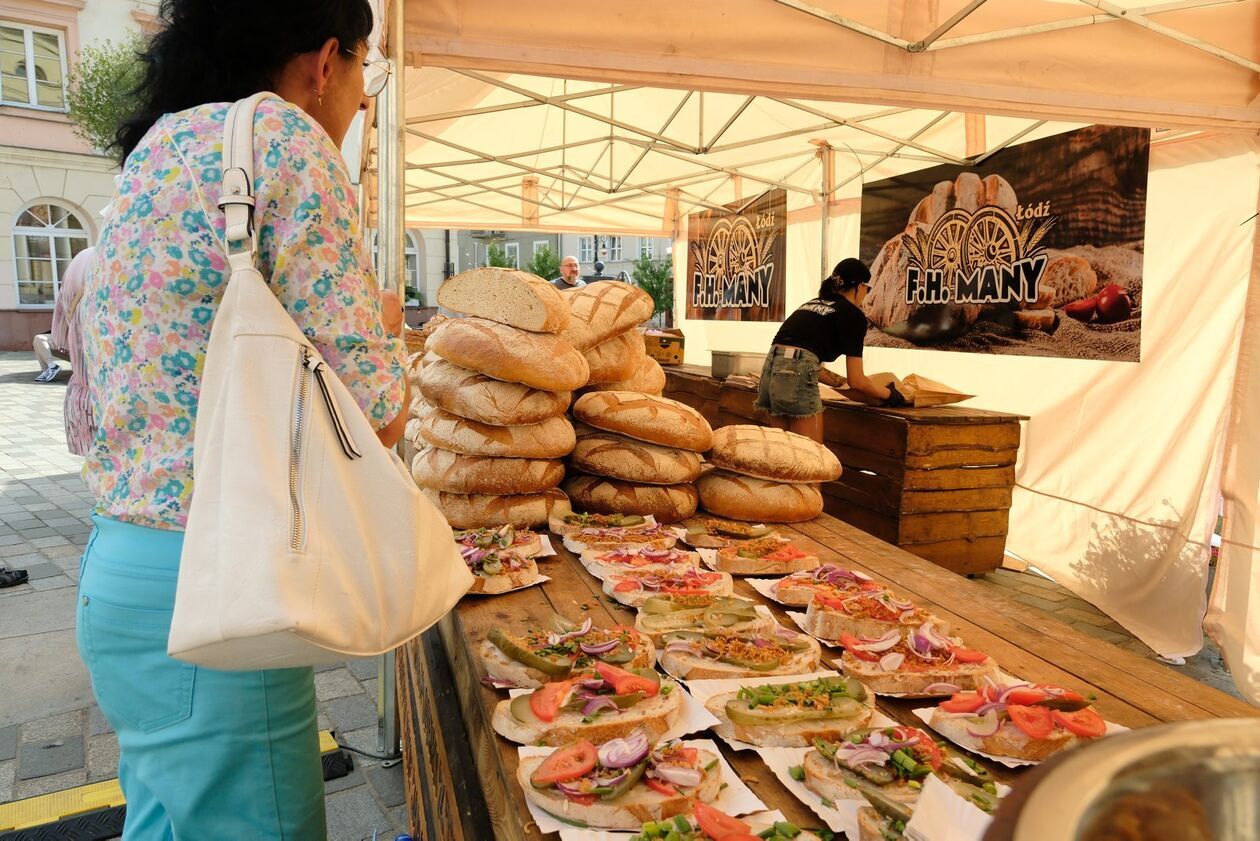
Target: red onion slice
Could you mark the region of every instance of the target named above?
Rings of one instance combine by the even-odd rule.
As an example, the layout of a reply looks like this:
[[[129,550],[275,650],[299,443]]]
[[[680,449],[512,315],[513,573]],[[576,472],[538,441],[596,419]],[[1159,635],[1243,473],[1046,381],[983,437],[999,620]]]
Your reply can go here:
[[[893,672],[901,667],[905,659],[905,655],[899,652],[892,652],[885,655],[880,659],[879,663],[881,670],[888,672]]]
[[[580,682],[580,686],[586,689],[593,690],[598,690],[604,687],[605,682],[603,678],[596,677],[585,679]]]
[[[900,642],[901,636],[900,631],[892,630],[877,638],[862,638],[860,644],[853,646],[854,649],[866,652],[875,653],[880,653],[888,651],[895,647]]]
[[[632,767],[647,757],[649,750],[649,743],[646,733],[641,730],[637,730],[625,738],[610,740],[599,747],[598,752],[599,763],[603,768],[619,769]]]
[[[587,701],[582,710],[583,716],[589,716],[596,712],[606,709],[620,709],[611,696],[596,696]]]
[[[657,777],[669,783],[686,788],[698,787],[703,779],[703,774],[699,769],[668,765],[657,765],[653,769]]]
[[[593,778],[594,784],[599,787],[615,787],[624,781],[629,774],[629,771],[622,771],[621,773],[610,776],[598,776]]]
[[[969,721],[965,728],[967,733],[973,737],[982,738],[994,735],[1000,729],[1002,722],[996,709],[990,709],[983,713],[981,722],[975,723]]]
[[[508,689],[519,688],[519,686],[515,681],[508,679],[495,677],[487,675],[480,680],[482,684],[494,689]]]
[[[1002,690],[997,699],[998,702],[1006,703],[1008,697],[1015,689],[1028,688],[1032,687],[1032,683],[1022,682],[1016,682],[1018,683],[1007,684]]]
[[[560,634],[553,633],[549,635],[548,641],[552,646],[568,640],[578,638],[583,636],[590,632],[592,628],[592,619],[588,616],[579,628],[571,632]]]
[[[985,715],[991,711],[995,711],[1000,712],[1005,710],[1007,705],[1004,702],[997,701],[993,702],[988,702],[980,706],[973,714],[978,715]]]
[[[616,648],[621,643],[616,638],[602,643],[595,644],[579,643],[580,650],[589,655],[597,655],[607,653]]]
[[[555,788],[567,797],[574,798],[579,798],[585,796],[585,793],[577,786],[567,783],[555,783]]]
[[[837,749],[836,760],[850,767],[867,764],[886,765],[890,756],[883,749],[866,745],[856,745],[845,742]]]
[[[942,682],[930,684],[923,689],[925,693],[948,695],[952,695],[961,691],[961,687],[955,684]]]
[[[677,642],[665,645],[664,652],[698,654],[697,648],[693,643]]]

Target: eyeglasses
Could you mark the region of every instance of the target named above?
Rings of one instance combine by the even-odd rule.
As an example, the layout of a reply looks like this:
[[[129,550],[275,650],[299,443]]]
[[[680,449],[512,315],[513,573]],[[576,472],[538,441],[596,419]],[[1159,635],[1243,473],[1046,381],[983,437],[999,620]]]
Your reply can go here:
[[[392,62],[382,56],[375,48],[370,48],[366,56],[361,59],[364,69],[364,92],[366,96],[375,97],[382,92],[393,70]],[[359,53],[346,50],[342,50],[346,55],[356,58],[360,58]]]

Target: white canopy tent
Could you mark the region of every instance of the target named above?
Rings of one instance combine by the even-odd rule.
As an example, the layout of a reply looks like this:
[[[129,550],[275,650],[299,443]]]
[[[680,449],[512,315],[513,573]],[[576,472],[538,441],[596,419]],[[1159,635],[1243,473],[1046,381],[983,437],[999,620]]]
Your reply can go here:
[[[406,3],[405,214],[408,226],[638,233],[684,237],[686,214],[782,186],[789,193],[787,308],[810,297],[825,263],[856,252],[862,183],[942,163],[971,164],[1006,146],[1098,121],[1152,128],[1141,364],[871,349],[867,369],[924,373],[980,395],[975,405],[1029,414],[1007,546],[1105,610],[1162,654],[1182,657],[1200,648],[1209,536],[1223,493],[1227,527],[1210,620],[1243,692],[1260,703],[1260,610],[1248,609],[1259,593],[1256,510],[1260,442],[1241,433],[1260,425],[1260,279],[1253,217],[1260,189],[1255,133],[1260,127],[1260,1],[1108,2],[1101,0],[991,0],[869,3],[858,0],[740,0],[596,5],[565,0],[523,4],[492,0],[414,0]],[[707,362],[709,349],[763,349],[776,325],[683,320],[690,361]],[[675,275],[681,278],[683,248],[675,248]]]

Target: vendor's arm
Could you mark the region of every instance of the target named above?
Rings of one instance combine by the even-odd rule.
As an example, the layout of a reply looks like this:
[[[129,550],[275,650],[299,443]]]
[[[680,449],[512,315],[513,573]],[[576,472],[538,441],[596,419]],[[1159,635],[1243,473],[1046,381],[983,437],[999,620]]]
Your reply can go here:
[[[842,388],[847,386],[847,382],[846,378],[825,367],[821,367],[819,375],[820,383],[835,388]]]
[[[881,400],[886,400],[890,397],[891,393],[888,387],[875,384],[864,373],[862,356],[846,356],[846,367],[848,378],[848,387],[874,399]]]

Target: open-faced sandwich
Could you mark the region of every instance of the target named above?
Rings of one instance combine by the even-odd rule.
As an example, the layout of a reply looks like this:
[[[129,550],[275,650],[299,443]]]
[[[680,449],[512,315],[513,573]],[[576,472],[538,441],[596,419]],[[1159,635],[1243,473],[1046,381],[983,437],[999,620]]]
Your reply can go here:
[[[527,529],[517,529],[510,524],[497,527],[488,527],[466,530],[454,530],[454,539],[461,549],[483,549],[510,553],[525,557],[535,558],[542,550],[541,537],[536,533]]]
[[[872,715],[874,698],[856,679],[840,677],[821,677],[797,683],[747,685],[734,692],[715,695],[706,702],[707,709],[721,721],[713,730],[722,737],[765,747],[810,747],[818,739],[836,742],[853,730],[868,726]]]
[[[869,805],[860,807],[857,813],[859,835],[857,841],[903,841],[905,831],[913,816],[913,805],[888,798],[875,789],[863,789],[861,793]],[[998,805],[998,798],[994,796],[995,788],[985,789],[957,780],[952,780],[948,782],[955,792],[986,813],[992,813]]]
[[[789,539],[773,535],[717,549],[715,568],[736,575],[785,575],[815,568],[820,564],[819,556],[799,550]]]
[[[518,779],[529,802],[562,821],[582,827],[638,831],[646,820],[659,821],[692,813],[696,804],[716,800],[722,787],[720,758],[714,753],[672,742],[653,748],[647,735],[639,730],[630,736],[605,742],[598,747],[584,739],[565,745],[546,756],[524,757],[518,767]]]
[[[549,683],[532,691],[498,703],[492,718],[492,729],[509,740],[523,744],[559,746],[583,738],[598,744],[642,729],[651,740],[659,739],[677,722],[682,706],[683,694],[675,682],[650,668],[631,671],[597,661],[593,672],[573,673],[569,678]]]
[[[474,576],[474,582],[468,592],[478,594],[498,594],[530,585],[541,577],[534,559],[511,552],[471,547],[460,547],[463,559]]]
[[[726,631],[739,634],[769,634],[780,626],[768,611],[758,609],[756,602],[737,596],[717,596],[709,594],[687,595],[654,593],[641,605],[635,623],[635,629],[649,636],[659,647],[664,634],[682,630],[703,631]]]
[[[776,582],[771,589],[771,597],[783,605],[799,607],[808,606],[817,592],[822,591],[828,594],[834,594],[838,592],[875,592],[885,590],[884,586],[873,580],[864,574],[829,564],[824,564],[813,569],[790,574]]]
[[[578,513],[566,510],[552,515],[548,524],[550,531],[564,537],[586,528],[648,528],[650,523],[644,516],[629,514],[608,514]]]
[[[977,763],[955,755],[938,745],[921,729],[905,726],[857,730],[838,741],[817,740],[813,750],[806,754],[802,767],[806,786],[821,797],[833,802],[862,799],[864,792],[873,791],[890,801],[907,804],[916,802],[926,776],[935,774],[966,798],[980,805],[981,800],[989,804],[988,812],[997,801],[997,788],[991,774]]]
[[[654,667],[655,649],[651,640],[631,628],[616,626],[612,628],[593,628],[589,616],[579,627],[556,618],[557,630],[535,629],[518,636],[493,627],[480,647],[479,654],[491,681],[501,687],[539,687],[549,682],[568,678],[573,672],[594,668],[598,661],[630,670]],[[559,628],[564,623],[567,630]]]
[[[732,580],[729,574],[722,572],[708,572],[688,566],[664,573],[646,571],[632,571],[610,576],[603,581],[603,591],[621,604],[636,608],[641,607],[647,599],[657,594],[672,595],[707,595],[721,596],[730,595],[732,591]]]
[[[845,634],[839,639],[845,650],[840,662],[847,674],[857,677],[877,694],[895,694],[927,697],[951,695],[965,689],[974,689],[996,679],[998,671],[997,663],[983,652],[964,647],[960,640],[946,636],[937,629],[937,621],[932,619],[917,628],[893,629],[878,637],[857,637]]]
[[[686,536],[682,540],[694,548],[708,548],[719,549],[738,544],[775,535],[775,531],[766,525],[745,523],[714,518],[696,518],[685,523]]]
[[[626,546],[607,550],[594,550],[581,553],[580,559],[584,567],[594,576],[602,580],[612,575],[621,574],[632,571],[648,571],[660,573],[668,569],[677,570],[684,567],[698,567],[700,563],[699,555],[675,547],[670,549],[657,549],[649,547]]]
[[[741,819],[733,817],[707,804],[697,803],[692,818],[677,816],[670,820],[645,822],[638,833],[630,841],[817,841],[818,836],[783,820],[778,820],[774,813],[763,813],[770,816],[754,815]]]
[[[1085,697],[1076,692],[1052,685],[1020,683],[1002,685],[987,683],[978,691],[959,692],[933,710],[930,722],[931,727],[958,745],[974,752],[1029,761],[1040,761],[1080,742],[1100,738],[1107,733],[1107,724]]]
[[[585,527],[564,536],[564,545],[576,554],[588,552],[604,551],[619,548],[646,548],[663,550],[673,548],[677,542],[677,536],[667,528],[659,526],[627,528],[623,527]]]
[[[682,631],[665,634],[662,639],[664,644],[660,658],[660,665],[669,674],[683,680],[717,679],[781,675],[806,674],[817,670],[820,657],[818,642],[804,634],[780,627],[771,633],[738,635],[728,632],[704,632]]]
[[[933,617],[929,612],[910,601],[901,599],[888,590],[868,591],[837,590],[818,590],[807,608],[806,626],[814,636],[826,640],[839,640],[846,634],[855,637],[882,637],[888,630],[918,627]]]

